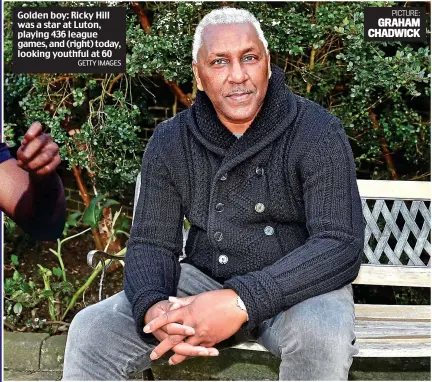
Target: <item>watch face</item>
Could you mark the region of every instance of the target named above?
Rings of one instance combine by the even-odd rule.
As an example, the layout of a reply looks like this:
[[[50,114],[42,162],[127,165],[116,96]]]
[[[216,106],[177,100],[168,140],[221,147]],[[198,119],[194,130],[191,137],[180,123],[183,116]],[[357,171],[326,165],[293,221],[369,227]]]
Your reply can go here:
[[[241,298],[240,297],[239,295],[237,298],[237,307],[238,307],[247,314],[247,310],[245,305]],[[248,321],[248,316],[247,319]]]

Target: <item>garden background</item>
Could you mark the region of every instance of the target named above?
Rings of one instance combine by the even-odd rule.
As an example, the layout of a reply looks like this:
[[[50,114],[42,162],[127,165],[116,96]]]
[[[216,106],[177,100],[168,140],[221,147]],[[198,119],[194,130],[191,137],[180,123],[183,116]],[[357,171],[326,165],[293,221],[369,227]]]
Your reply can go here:
[[[152,2],[5,2],[4,7],[4,133],[13,154],[18,147],[20,139],[32,122],[38,119],[59,145],[63,162],[58,171],[65,185],[69,216],[62,241],[37,243],[27,236],[8,218],[5,222],[4,280],[5,328],[14,331],[42,331],[54,334],[65,332],[76,311],[99,300],[99,270],[93,271],[85,264],[87,251],[98,248],[115,254],[124,247],[130,229],[134,188],[146,143],[158,123],[191,106],[197,91],[191,68],[191,46],[196,25],[209,10],[225,5],[247,8],[259,19],[268,42],[272,61],[286,72],[286,82],[293,92],[317,102],[342,120],[354,153],[358,179],[381,179],[430,181],[430,3],[364,2],[273,2],[212,2],[178,3]],[[108,74],[15,74],[11,72],[12,48],[12,9],[16,6],[124,6],[127,10],[127,72]],[[422,43],[366,42],[363,38],[363,9],[368,6],[422,6],[427,8],[427,41]],[[430,303],[430,290],[394,287],[371,288],[357,286],[356,302],[381,303]],[[122,267],[112,266],[102,294],[110,295],[122,289]]]

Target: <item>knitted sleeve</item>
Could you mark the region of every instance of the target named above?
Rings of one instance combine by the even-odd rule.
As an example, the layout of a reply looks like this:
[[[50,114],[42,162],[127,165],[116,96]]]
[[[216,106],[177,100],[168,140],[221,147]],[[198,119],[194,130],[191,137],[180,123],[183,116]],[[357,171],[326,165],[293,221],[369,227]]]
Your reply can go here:
[[[171,295],[176,295],[176,290],[180,274],[180,266],[178,260],[183,244],[182,233],[183,211],[181,205],[181,198],[175,188],[168,170],[164,163],[161,151],[162,143],[156,131],[147,146],[143,158],[141,172],[141,184],[139,197],[136,207],[134,221],[127,247],[124,280],[124,291],[131,304],[138,334],[145,340],[154,339],[153,334],[143,334],[144,318],[145,314],[152,305],[159,301],[167,299]]]
[[[7,147],[6,143],[1,143],[0,141],[0,163],[1,163],[7,160],[12,158],[12,157]]]
[[[356,181],[355,165],[351,149],[343,127],[338,121],[338,126],[326,135],[303,159],[300,165],[306,218],[309,237],[305,244],[290,252],[273,264],[261,270],[234,277],[225,283],[223,287],[235,290],[245,303],[249,316],[245,331],[251,331],[263,321],[304,300],[342,287],[351,282],[357,277],[361,263],[364,234],[364,223],[360,198]]]

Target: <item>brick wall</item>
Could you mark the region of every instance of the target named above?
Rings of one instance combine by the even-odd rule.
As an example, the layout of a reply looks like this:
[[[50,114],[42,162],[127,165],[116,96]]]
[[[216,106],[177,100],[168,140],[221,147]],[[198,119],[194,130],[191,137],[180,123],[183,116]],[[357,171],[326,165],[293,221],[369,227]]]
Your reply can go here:
[[[69,213],[80,212],[84,212],[85,208],[85,205],[80,195],[80,191],[73,188],[68,187],[64,186],[66,201],[66,208]],[[122,212],[125,213],[128,218],[132,219],[133,211],[133,201],[130,201],[130,206],[126,205],[112,206],[113,214],[122,207]],[[94,193],[89,191],[90,198],[94,198]],[[65,177],[62,177],[63,182]],[[72,177],[73,175],[71,172],[70,174]]]

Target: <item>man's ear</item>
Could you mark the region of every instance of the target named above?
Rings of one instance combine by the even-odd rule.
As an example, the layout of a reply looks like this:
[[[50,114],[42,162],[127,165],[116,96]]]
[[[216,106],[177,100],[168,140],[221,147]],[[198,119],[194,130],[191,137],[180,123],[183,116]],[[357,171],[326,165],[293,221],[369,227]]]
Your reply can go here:
[[[197,83],[197,87],[200,91],[204,91],[199,75],[199,71],[197,65],[195,61],[192,62],[193,72]]]
[[[272,74],[271,67],[271,58],[269,50],[267,53],[268,67],[268,79],[270,79]]]

